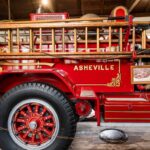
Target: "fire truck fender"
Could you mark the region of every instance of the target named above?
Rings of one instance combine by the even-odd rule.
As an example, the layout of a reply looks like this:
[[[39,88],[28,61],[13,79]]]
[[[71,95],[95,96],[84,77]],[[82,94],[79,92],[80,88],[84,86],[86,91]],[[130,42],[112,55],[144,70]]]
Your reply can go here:
[[[53,74],[61,80],[67,87],[74,96],[75,96],[74,88],[74,84],[72,80],[69,78],[68,73],[63,70],[55,69],[54,70],[50,72]]]
[[[73,90],[74,85],[72,81],[68,76],[66,72],[62,70],[52,69],[50,70],[43,70],[37,71],[33,70],[29,70],[21,72],[11,73],[1,73],[0,78],[0,83],[1,81],[0,88],[0,92],[3,93],[7,92],[7,91],[16,86],[27,82],[38,82],[48,84],[53,86],[57,88],[61,91],[64,92],[68,92],[75,96],[74,89]]]

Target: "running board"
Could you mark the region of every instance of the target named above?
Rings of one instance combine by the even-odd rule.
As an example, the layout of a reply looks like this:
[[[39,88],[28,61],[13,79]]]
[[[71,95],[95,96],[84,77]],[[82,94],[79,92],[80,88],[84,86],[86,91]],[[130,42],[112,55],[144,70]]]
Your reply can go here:
[[[106,98],[107,101],[127,101],[134,102],[145,101],[149,101],[147,99],[143,98],[127,98],[121,97],[123,98]]]
[[[101,127],[115,127],[113,126],[118,127],[141,127],[145,126],[146,127],[150,127],[150,123],[133,123],[135,122],[131,123],[124,123],[110,122],[101,122]]]

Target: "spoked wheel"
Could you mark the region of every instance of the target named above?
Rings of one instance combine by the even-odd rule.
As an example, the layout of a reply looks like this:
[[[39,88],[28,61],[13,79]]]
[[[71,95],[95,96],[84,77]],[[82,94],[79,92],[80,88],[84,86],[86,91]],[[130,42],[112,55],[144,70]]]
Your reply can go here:
[[[29,150],[49,150],[47,149],[56,150],[60,150],[67,149],[72,140],[75,134],[76,124],[75,117],[72,108],[65,97],[59,91],[52,87],[42,84],[34,83],[25,84],[17,87],[13,89],[6,94],[4,96],[1,101],[0,106],[0,116],[2,119],[0,122],[0,126],[3,128],[7,128],[7,130],[0,130],[0,147],[4,150],[15,150],[13,149],[20,150],[26,149]]]
[[[19,103],[14,107],[10,113],[8,120],[8,130],[12,139],[13,139],[15,143],[24,148],[24,149],[28,147],[31,149],[33,149],[37,147],[40,149],[44,149],[45,148],[53,142],[56,138],[58,134],[59,128],[59,120],[57,114],[53,108],[47,103],[40,100],[31,100],[31,99]]]

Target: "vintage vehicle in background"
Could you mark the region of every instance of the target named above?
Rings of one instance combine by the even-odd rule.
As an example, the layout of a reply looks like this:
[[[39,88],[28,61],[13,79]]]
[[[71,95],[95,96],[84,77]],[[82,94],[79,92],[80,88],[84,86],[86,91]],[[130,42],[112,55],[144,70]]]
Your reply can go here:
[[[110,17],[100,18],[89,18],[85,17],[77,19],[68,19],[68,13],[30,14],[31,21],[9,22],[0,22],[0,92],[1,96],[0,103],[0,147],[4,150],[21,150],[25,149],[32,150],[63,150],[68,148],[75,135],[76,129],[76,125],[80,117],[87,116],[93,108],[95,115],[95,120],[97,120],[97,125],[100,125],[102,119],[106,122],[150,122],[150,43],[149,32],[150,22],[134,22],[133,17],[129,15],[125,7],[119,6],[113,10]]]

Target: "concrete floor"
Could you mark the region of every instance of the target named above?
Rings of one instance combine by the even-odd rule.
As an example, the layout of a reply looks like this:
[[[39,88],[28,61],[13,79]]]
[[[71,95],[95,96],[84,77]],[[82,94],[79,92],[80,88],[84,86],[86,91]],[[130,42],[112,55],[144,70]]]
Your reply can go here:
[[[116,123],[112,124],[113,123],[107,124],[103,123],[102,122],[101,127],[97,127],[96,122],[80,122],[82,123],[78,123],[77,132],[76,131],[76,136],[72,144],[69,149],[70,150],[150,150],[150,124],[134,124],[130,123],[128,124],[120,124]],[[99,135],[97,134],[102,130],[107,128],[113,128],[120,129],[124,131],[128,134],[129,138],[127,142],[122,144],[110,144],[106,143],[99,139]]]
[[[69,150],[150,150],[150,124],[134,124],[130,123],[124,124],[102,124],[102,127],[97,127],[96,123],[94,122],[81,122],[83,123],[78,123],[78,126],[75,140],[73,142]],[[108,144],[99,139],[98,133],[102,130],[107,128],[115,128],[120,129],[124,131],[128,134],[129,138],[127,142],[122,144]]]

